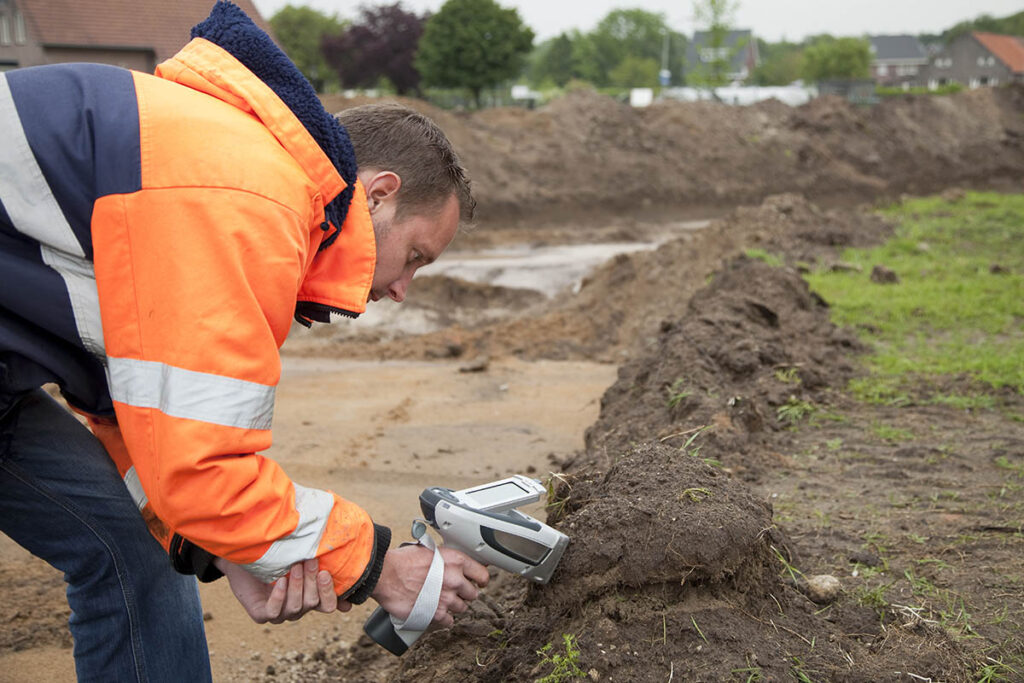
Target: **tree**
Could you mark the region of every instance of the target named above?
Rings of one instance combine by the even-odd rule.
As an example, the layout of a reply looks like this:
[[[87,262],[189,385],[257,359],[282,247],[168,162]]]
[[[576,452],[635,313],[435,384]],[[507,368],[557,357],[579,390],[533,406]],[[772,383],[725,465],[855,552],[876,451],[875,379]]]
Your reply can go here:
[[[1024,35],[1024,11],[1002,18],[997,18],[984,14],[971,21],[961,22],[942,33],[942,41],[948,44],[961,35],[974,31],[988,32],[1019,36]]]
[[[617,71],[619,76],[637,67],[641,60],[653,60],[656,65],[661,65],[666,39],[669,43],[668,50],[669,62],[666,66],[677,78],[681,80],[686,38],[670,30],[662,14],[639,9],[619,9],[610,11],[587,36],[590,45],[579,45],[579,52],[585,52],[588,56],[582,75],[598,85],[615,85],[612,73],[629,58],[630,63]],[[652,85],[657,85],[657,72],[655,72],[655,81]]]
[[[658,85],[658,78],[659,64],[655,59],[627,55],[617,66],[610,71],[609,76],[611,85],[625,88],[638,87],[654,87]]]
[[[727,45],[727,40],[732,28],[733,17],[738,6],[737,0],[694,0],[694,15],[698,26],[703,26],[708,38],[698,47],[698,64],[691,64],[687,82],[712,88],[727,85],[733,57],[737,51],[746,46],[741,44],[731,46]]]
[[[503,8],[492,0],[446,0],[438,12],[427,20],[415,62],[426,83],[432,86],[469,89],[478,108],[483,88],[492,87],[521,73],[525,56],[531,49],[534,35],[532,30],[523,24],[516,10]]]
[[[784,40],[778,43],[770,43],[758,39],[758,52],[760,60],[751,77],[754,84],[761,86],[775,86],[786,85],[800,78],[802,59],[802,45],[788,42]]]
[[[563,86],[571,79],[579,75],[576,71],[573,56],[573,42],[567,33],[563,33],[558,36],[542,43],[536,50],[529,70],[531,83],[539,86],[544,83],[551,83],[559,87]]]
[[[325,37],[322,47],[326,60],[339,76],[343,85],[350,87],[374,87],[385,77],[398,93],[419,92],[420,75],[414,65],[414,58],[427,18],[402,10],[400,2],[396,4],[362,8],[359,20],[351,25],[341,36]]]
[[[336,85],[337,81],[320,48],[323,37],[340,35],[344,26],[336,17],[327,15],[307,7],[295,7],[287,5],[270,18],[269,23],[281,47],[318,92],[323,92],[326,88]]]
[[[804,49],[801,72],[804,79],[809,82],[814,82],[833,79],[860,79],[869,77],[872,58],[869,40],[857,38],[842,38],[820,37]]]

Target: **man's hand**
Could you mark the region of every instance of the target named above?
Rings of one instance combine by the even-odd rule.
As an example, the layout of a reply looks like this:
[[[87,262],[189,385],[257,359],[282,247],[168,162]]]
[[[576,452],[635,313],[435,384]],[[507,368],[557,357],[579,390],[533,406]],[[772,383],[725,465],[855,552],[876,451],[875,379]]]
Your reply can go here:
[[[405,619],[410,613],[428,572],[434,552],[420,545],[409,545],[388,551],[384,559],[380,578],[371,596],[388,612],[399,619]],[[490,579],[486,567],[454,549],[441,547],[440,551],[445,562],[443,583],[438,606],[433,619],[436,624],[451,626],[454,622],[452,614],[465,612],[468,608],[467,603],[477,598],[479,594],[478,586],[485,587]]]
[[[318,561],[314,559],[294,564],[287,575],[270,584],[266,584],[241,567],[221,558],[215,558],[214,563],[227,577],[233,593],[255,623],[272,623],[277,624],[298,619],[311,610],[329,613],[336,609],[343,612],[349,611],[352,605],[346,601],[339,601],[335,594],[331,575],[325,570],[318,572]]]

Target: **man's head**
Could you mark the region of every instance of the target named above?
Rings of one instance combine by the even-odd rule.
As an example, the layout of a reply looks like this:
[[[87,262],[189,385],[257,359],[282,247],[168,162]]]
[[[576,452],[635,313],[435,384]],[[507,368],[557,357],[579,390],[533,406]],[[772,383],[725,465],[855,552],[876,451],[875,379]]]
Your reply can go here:
[[[374,302],[386,296],[400,302],[404,299],[410,280],[418,268],[436,259],[452,240],[460,222],[472,220],[475,204],[468,180],[450,143],[442,131],[428,118],[408,108],[395,104],[374,104],[345,110],[335,116],[346,127],[353,145],[359,170],[357,174],[365,187],[377,244],[377,260],[370,297]]]

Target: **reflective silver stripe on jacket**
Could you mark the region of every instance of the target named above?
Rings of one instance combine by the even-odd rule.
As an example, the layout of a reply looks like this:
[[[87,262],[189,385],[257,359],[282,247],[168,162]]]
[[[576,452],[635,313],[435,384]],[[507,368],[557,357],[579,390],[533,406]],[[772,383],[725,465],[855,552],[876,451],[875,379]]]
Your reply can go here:
[[[254,563],[243,565],[251,573],[268,583],[284,575],[289,569],[295,563],[315,556],[334,504],[334,496],[326,491],[301,486],[293,483],[295,494],[295,506],[299,514],[299,521],[294,531],[289,535],[274,542],[264,555]]]
[[[39,243],[43,261],[63,278],[69,297],[78,335],[83,347],[101,360],[105,360],[104,345],[97,290],[93,264],[85,258],[84,252],[45,179],[27,140],[5,75],[0,72],[0,128],[5,139],[0,146],[0,198],[14,227]]]
[[[133,500],[140,511],[148,504],[148,498],[142,486],[134,466],[132,465],[124,475],[123,480]]]
[[[268,430],[271,426],[274,405],[275,387],[224,376],[193,371],[153,361],[109,357],[107,371],[108,383],[112,400],[132,406],[157,409],[169,416],[246,429]]]

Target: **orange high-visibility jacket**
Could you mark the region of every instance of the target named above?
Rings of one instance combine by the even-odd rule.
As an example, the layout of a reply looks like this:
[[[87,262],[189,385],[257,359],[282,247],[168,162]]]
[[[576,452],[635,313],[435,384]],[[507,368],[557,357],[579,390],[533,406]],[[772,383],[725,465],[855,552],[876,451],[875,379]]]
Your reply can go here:
[[[270,446],[274,396],[281,369],[279,351],[293,319],[327,321],[330,312],[354,316],[364,311],[375,267],[375,242],[364,191],[355,178],[354,156],[343,128],[328,116],[299,72],[236,6],[220,2],[189,44],[150,75],[100,65],[55,65],[0,73],[0,404],[44,381],[57,381],[72,406],[91,415],[91,424],[118,465],[130,492],[179,569],[210,576],[208,553],[224,557],[268,581],[283,575],[293,563],[315,556],[333,576],[337,593],[356,601],[365,599],[377,578],[390,535],[360,508],[330,492],[294,484],[276,463],[257,454]]]

